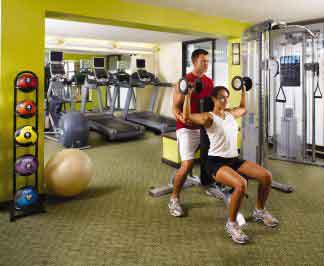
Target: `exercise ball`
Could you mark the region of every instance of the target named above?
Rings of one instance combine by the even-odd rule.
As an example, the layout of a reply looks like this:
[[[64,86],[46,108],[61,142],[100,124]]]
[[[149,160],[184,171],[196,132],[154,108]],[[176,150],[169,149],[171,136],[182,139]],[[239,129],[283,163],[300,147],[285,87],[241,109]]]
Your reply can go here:
[[[90,181],[94,174],[93,165],[91,160],[88,155],[84,152],[77,149],[66,149],[59,152],[52,157],[47,163],[45,167],[44,174],[44,179],[46,188],[49,193],[59,196],[68,197],[75,196],[79,194],[86,189]]]

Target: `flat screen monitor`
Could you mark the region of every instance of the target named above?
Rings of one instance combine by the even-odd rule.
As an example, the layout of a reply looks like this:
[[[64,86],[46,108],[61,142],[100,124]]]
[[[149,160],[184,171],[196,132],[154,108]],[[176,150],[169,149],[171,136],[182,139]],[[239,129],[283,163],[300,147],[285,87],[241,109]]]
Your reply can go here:
[[[50,54],[50,61],[53,62],[62,62],[63,60],[63,52],[51,51]]]
[[[99,58],[94,58],[94,68],[104,68],[105,66],[105,58],[101,58],[97,57]]]
[[[145,59],[136,59],[136,67],[139,68],[145,68],[146,67],[145,63]]]

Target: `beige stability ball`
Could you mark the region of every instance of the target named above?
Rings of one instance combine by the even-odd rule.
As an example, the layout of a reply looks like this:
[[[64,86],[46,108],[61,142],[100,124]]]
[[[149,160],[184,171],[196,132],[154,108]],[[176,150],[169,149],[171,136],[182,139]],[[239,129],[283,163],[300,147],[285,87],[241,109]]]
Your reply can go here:
[[[68,197],[75,196],[79,194],[86,189],[90,181],[94,174],[93,165],[91,160],[89,156],[84,152],[77,149],[65,149],[55,154],[47,163],[44,172],[44,179],[46,188],[48,192],[54,194],[58,196]]]

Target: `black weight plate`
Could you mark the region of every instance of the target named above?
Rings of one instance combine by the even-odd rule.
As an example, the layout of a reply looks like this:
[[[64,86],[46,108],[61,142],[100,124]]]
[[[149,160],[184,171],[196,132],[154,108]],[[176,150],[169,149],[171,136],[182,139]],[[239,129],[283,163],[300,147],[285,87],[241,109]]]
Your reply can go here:
[[[243,84],[245,87],[247,92],[248,91],[252,88],[252,79],[248,77],[243,77]]]

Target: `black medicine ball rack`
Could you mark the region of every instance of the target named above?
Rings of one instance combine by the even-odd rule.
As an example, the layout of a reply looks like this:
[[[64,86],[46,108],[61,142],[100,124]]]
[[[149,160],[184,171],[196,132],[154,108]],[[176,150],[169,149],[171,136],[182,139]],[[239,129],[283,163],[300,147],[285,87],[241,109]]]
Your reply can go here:
[[[34,146],[34,157],[38,163],[38,131],[39,127],[38,114],[38,86],[39,84],[37,75],[30,71],[22,71],[16,75],[14,82],[14,110],[13,121],[14,121],[13,132],[13,198],[10,203],[10,220],[11,222],[23,217],[33,214],[45,212],[44,199],[39,196],[38,189],[39,166],[37,162],[36,171],[33,173],[34,177],[34,185],[27,185],[17,190],[17,178],[29,178],[16,172],[17,150],[32,146]],[[34,102],[36,106],[36,111],[32,116],[26,117],[19,116],[16,111],[17,99],[21,92],[24,95],[31,95],[35,90],[35,97]],[[35,143],[22,144],[17,142],[16,137],[16,133],[19,128],[17,128],[17,123],[20,119],[24,121],[24,126],[32,126],[30,121],[34,116],[35,118],[33,129],[34,129],[37,137]],[[17,193],[22,192],[35,192],[30,194],[19,194],[23,197],[25,196],[27,201],[30,200],[34,203],[17,209]],[[30,84],[32,85],[28,88],[28,82],[35,82]],[[21,82],[22,77],[26,79]],[[27,153],[26,155],[31,155],[31,153]],[[25,87],[21,87],[22,83]],[[30,101],[30,97],[26,97]]]

